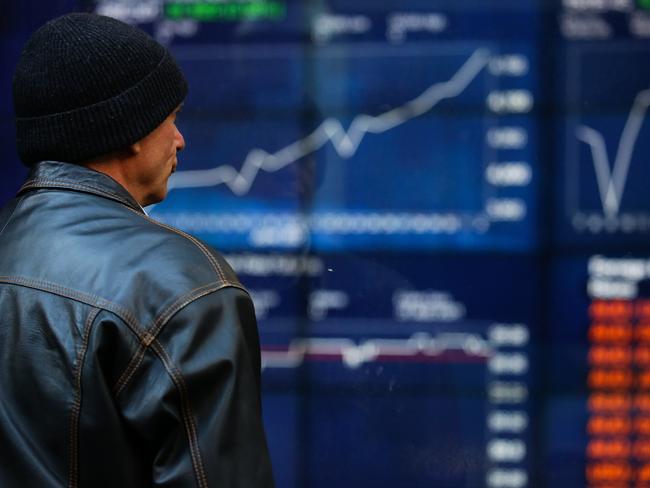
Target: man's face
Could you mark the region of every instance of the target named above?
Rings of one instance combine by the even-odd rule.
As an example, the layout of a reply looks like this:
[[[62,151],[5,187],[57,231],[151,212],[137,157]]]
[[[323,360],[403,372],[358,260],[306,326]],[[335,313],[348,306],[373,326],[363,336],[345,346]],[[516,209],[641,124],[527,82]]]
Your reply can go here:
[[[139,203],[144,206],[162,201],[167,196],[167,185],[170,175],[175,171],[177,163],[177,152],[183,149],[185,145],[184,138],[175,124],[179,107],[170,114],[156,129],[139,141],[136,145],[138,149],[137,162],[133,166],[131,177],[138,189],[139,197]]]

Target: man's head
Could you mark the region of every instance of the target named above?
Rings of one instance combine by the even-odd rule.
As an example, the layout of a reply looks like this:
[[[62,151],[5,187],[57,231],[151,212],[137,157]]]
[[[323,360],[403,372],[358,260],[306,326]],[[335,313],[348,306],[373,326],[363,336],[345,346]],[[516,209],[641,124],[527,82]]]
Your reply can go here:
[[[177,152],[183,149],[185,145],[184,138],[175,125],[175,119],[181,107],[178,107],[155,129],[143,138],[128,147],[88,161],[83,164],[88,167],[107,174],[124,186],[129,192],[143,207],[152,204],[160,202],[166,197],[168,177],[175,171],[177,163]]]
[[[34,33],[24,49],[14,75],[13,86],[18,153],[28,167],[42,160],[54,160],[87,165],[105,171],[109,160],[122,162],[127,166],[119,171],[136,180],[135,187],[150,182],[154,187],[139,192],[125,185],[141,203],[148,204],[165,197],[167,178],[176,166],[176,152],[184,147],[184,141],[174,124],[175,113],[187,94],[187,82],[168,51],[141,30],[110,18],[92,14],[74,13],[50,21]],[[165,173],[165,190],[160,191],[159,178]],[[153,177],[156,168],[161,175]]]

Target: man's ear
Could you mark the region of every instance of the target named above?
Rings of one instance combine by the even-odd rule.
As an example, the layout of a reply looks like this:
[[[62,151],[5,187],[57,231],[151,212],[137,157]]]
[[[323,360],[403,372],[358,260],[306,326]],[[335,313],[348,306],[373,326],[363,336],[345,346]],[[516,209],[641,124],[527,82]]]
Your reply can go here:
[[[128,148],[128,149],[131,154],[132,155],[136,155],[140,153],[142,149],[142,146],[139,140],[138,142],[131,144]]]

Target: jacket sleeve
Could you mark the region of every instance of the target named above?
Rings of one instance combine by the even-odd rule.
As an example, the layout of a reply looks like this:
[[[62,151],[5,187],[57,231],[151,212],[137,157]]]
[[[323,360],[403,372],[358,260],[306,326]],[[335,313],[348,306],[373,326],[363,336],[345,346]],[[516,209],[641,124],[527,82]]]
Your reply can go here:
[[[260,357],[258,333],[251,299],[245,292],[236,288],[224,288],[191,302],[173,316],[149,346],[133,362],[140,361],[131,381],[117,397],[125,418],[150,453],[153,487],[229,487],[272,488],[274,484],[261,414],[260,395]]]

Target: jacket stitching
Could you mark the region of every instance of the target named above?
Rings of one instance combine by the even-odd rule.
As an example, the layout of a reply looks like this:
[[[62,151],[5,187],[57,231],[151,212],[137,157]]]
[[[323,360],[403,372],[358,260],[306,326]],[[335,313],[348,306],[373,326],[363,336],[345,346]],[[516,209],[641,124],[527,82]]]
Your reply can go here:
[[[35,179],[27,182],[21,187],[19,191],[22,191],[26,189],[43,187],[50,188],[55,187],[79,189],[84,189],[99,193],[102,195],[109,196],[118,199],[123,202],[127,202],[119,196],[92,185],[88,185],[79,183],[75,183],[64,180],[54,179]]]
[[[228,281],[225,277],[219,264],[205,246],[192,236],[173,227],[162,223],[155,220],[145,215],[142,216],[153,223],[177,234],[189,240],[197,246],[203,253],[211,264],[215,270],[220,280],[224,282]]]
[[[159,315],[151,327],[146,328],[151,331],[152,340],[156,338],[169,320],[170,318],[180,310],[194,301],[207,295],[225,288],[231,287],[240,289],[248,293],[241,285],[226,282],[226,283],[206,285],[195,289],[182,296],[173,303]]]
[[[31,180],[26,183],[20,188],[19,193],[30,188],[66,188],[89,191],[117,201],[134,209],[132,203],[118,195],[113,193],[110,193],[98,187],[91,185],[70,182],[65,180],[49,179],[34,179],[36,180]]]
[[[123,390],[128,384],[144,359],[145,353],[147,348],[142,342],[133,355],[129,363],[115,385],[113,389],[115,397],[119,396]]]
[[[75,397],[71,412],[69,431],[70,436],[69,453],[70,457],[69,462],[69,488],[77,488],[79,475],[78,473],[79,463],[78,455],[79,451],[79,436],[78,438],[82,398],[82,374],[83,366],[89,343],[90,335],[94,321],[100,311],[97,307],[90,311],[84,326],[83,333],[82,345],[77,358],[77,365],[75,373]]]
[[[204,245],[192,236],[173,227],[157,221],[146,215],[136,211],[131,207],[126,207],[130,210],[150,222],[177,234],[189,240],[199,248],[208,260],[216,272],[219,278],[223,282],[227,282],[227,281],[218,262],[214,258]]]
[[[51,188],[55,187],[62,188],[85,189],[92,190],[102,195],[109,195],[115,198],[120,198],[100,189],[78,183],[71,183],[65,180],[47,179],[34,179],[36,180],[31,180],[22,185],[19,192],[23,192],[25,190],[35,188]]]
[[[19,286],[23,286],[51,293],[75,300],[114,313],[125,322],[128,327],[136,336],[141,341],[143,341],[143,334],[141,331],[137,320],[132,313],[120,306],[102,297],[91,294],[87,294],[55,284],[33,279],[11,276],[0,276],[0,283],[14,284]]]
[[[194,299],[193,295],[198,292],[197,296],[202,296],[200,292],[208,292],[217,289],[225,285],[211,284],[198,287],[183,295],[172,303],[155,318],[151,326],[145,328],[149,331],[150,338],[150,342],[154,340],[157,336],[161,327],[175,311],[179,303],[183,303],[187,301],[188,304]]]
[[[152,344],[152,348],[160,359],[178,390],[180,397],[181,410],[184,425],[188,438],[192,462],[199,488],[208,488],[208,483],[200,452],[197,431],[191,408],[189,397],[189,393],[183,377],[178,369],[174,366],[173,362],[164,347],[159,341],[155,340]]]
[[[173,303],[155,320],[153,325],[146,328],[150,330],[143,339],[140,346],[131,359],[125,370],[120,376],[114,387],[115,396],[119,396],[131,380],[142,362],[145,353],[145,349],[156,339],[170,319],[179,311],[194,301],[217,291],[230,287],[236,288],[247,293],[249,292],[240,285],[229,284],[216,284],[203,286],[195,289],[181,297]]]

